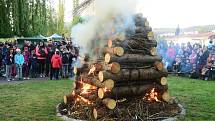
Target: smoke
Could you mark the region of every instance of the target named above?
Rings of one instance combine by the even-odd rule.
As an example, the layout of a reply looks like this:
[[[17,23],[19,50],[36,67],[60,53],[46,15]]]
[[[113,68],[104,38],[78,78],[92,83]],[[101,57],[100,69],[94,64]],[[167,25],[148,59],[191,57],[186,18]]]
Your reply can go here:
[[[93,54],[95,55],[97,49],[104,46],[107,42],[109,39],[113,39],[117,38],[120,39],[124,39],[126,34],[126,31],[134,29],[135,25],[133,20],[133,16],[136,10],[137,0],[95,0],[95,16],[93,16],[90,20],[85,23],[76,25],[72,29],[72,36],[77,43],[82,48],[81,52],[82,54],[87,53],[92,55]]]

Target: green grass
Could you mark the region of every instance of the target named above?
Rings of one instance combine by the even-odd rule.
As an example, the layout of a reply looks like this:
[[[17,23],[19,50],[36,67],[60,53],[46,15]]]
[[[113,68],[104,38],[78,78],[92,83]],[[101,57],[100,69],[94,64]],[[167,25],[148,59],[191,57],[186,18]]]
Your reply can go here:
[[[0,84],[0,121],[57,121],[61,121],[55,114],[55,108],[58,103],[62,102],[62,98],[64,94],[70,93],[72,86],[72,80],[61,80],[59,81],[38,81],[21,83],[17,84],[13,83],[9,84]],[[182,120],[189,121],[215,121],[215,81],[210,81],[194,80],[186,78],[174,77],[169,77],[168,79],[169,87],[171,95],[177,97],[180,103],[184,105],[187,111],[186,118]]]

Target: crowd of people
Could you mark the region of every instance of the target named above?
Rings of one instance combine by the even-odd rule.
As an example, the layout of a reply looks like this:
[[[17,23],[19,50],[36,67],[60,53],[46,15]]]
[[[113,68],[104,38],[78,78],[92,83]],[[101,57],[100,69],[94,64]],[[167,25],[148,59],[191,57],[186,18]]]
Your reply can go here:
[[[73,41],[67,41],[61,40],[63,41],[51,41],[43,42],[45,41],[35,42],[25,41],[23,46],[21,47],[20,48],[17,42],[4,42],[0,43],[0,57],[1,75],[5,77],[9,81],[16,79],[23,80],[27,80],[31,78],[36,78],[40,77],[41,78],[48,77],[52,80],[53,79],[59,79],[59,75],[63,78],[68,78],[69,76],[73,76],[72,65],[79,55],[79,47],[74,46],[72,42]]]
[[[175,44],[172,42],[168,44],[167,43],[166,41],[162,41],[158,42],[158,53],[163,57],[163,61],[168,71],[178,75],[183,75],[181,76],[187,75],[191,77],[192,78],[200,78],[205,80],[214,79],[215,73],[215,44],[211,39],[208,45],[202,45],[197,43],[193,44],[189,42],[185,44]]]

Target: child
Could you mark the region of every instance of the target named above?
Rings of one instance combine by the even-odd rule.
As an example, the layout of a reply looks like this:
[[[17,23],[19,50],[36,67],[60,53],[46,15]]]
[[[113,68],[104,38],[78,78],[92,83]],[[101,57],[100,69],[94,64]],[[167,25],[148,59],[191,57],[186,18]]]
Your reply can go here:
[[[20,81],[22,78],[22,67],[24,63],[24,57],[21,53],[21,50],[20,49],[16,49],[17,54],[15,56],[15,61],[17,72],[17,74]]]
[[[29,59],[30,57],[30,53],[28,49],[28,47],[24,47],[24,53],[23,51],[24,61],[23,69],[24,75],[23,73],[24,79],[23,77],[24,80],[27,79],[29,80],[30,79],[29,76],[29,69],[30,63]]]
[[[50,78],[52,81],[53,75],[57,81],[59,78],[58,79],[59,71],[60,69],[62,64],[62,60],[59,54],[60,54],[59,50],[56,50],[55,54],[52,56],[51,61],[53,71],[50,75]]]

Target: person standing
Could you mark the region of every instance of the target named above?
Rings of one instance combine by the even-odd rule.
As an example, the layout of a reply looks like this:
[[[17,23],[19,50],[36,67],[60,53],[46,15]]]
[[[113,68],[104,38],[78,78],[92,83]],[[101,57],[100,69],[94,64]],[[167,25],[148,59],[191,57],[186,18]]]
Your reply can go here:
[[[69,63],[69,51],[65,48],[63,48],[62,53],[62,62],[63,66],[62,67],[62,76],[63,78],[67,78],[68,77]]]
[[[37,61],[37,57],[35,53],[35,50],[32,50],[31,55],[29,59],[30,63],[31,62],[30,66],[31,64],[30,68],[31,78],[36,78],[37,76],[37,69],[38,71],[37,67],[38,65]]]
[[[30,59],[29,61],[30,55],[30,51],[29,53],[28,47],[24,47],[24,53],[23,51],[24,61],[23,69],[24,75],[23,73],[24,79],[23,77],[24,80],[27,79],[29,80],[30,78],[29,77],[30,63]]]
[[[62,59],[61,59],[59,50],[56,50],[55,54],[52,56],[51,61],[53,71],[50,75],[50,80],[54,79],[53,78],[53,75],[57,81],[59,79],[58,74],[59,76],[59,71],[62,65]]]
[[[15,56],[13,54],[13,50],[12,49],[8,49],[10,50],[6,53],[5,58],[6,72],[6,77],[7,81],[11,81],[12,80],[11,76],[12,72],[13,56]]]
[[[45,73],[45,67],[46,57],[48,53],[48,51],[44,43],[45,42],[40,42],[40,43],[36,48],[36,53],[38,61],[39,67],[39,71],[38,69],[40,76],[41,77],[45,77],[44,71]]]
[[[24,57],[21,53],[21,50],[20,49],[16,49],[17,54],[15,56],[15,62],[17,71],[17,75],[20,81],[22,78],[22,67],[24,63]]]

